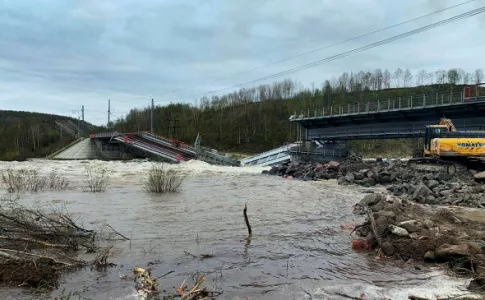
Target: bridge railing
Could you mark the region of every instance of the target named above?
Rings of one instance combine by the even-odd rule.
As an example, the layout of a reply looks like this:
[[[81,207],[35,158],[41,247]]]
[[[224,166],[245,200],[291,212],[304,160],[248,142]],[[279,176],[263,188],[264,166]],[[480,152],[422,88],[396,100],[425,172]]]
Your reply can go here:
[[[470,95],[470,91],[465,88],[463,91],[443,93],[424,94],[419,96],[413,95],[406,97],[402,97],[384,100],[376,100],[360,102],[352,104],[324,107],[317,109],[306,109],[299,112],[295,111],[293,115],[290,117],[290,121],[317,118],[328,118],[342,116],[364,114],[380,112],[395,111],[407,109],[418,109],[426,107],[448,106],[459,103],[481,100],[485,100],[485,97],[478,95],[478,88],[476,95]]]

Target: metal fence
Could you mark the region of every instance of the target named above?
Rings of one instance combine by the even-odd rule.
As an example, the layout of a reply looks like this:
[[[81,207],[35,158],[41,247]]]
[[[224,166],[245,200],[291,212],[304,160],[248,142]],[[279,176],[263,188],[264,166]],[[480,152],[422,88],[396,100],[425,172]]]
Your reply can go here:
[[[379,112],[399,111],[405,109],[418,109],[428,107],[448,106],[454,104],[485,100],[485,96],[479,96],[478,89],[476,93],[470,94],[466,88],[464,91],[456,92],[438,92],[420,95],[420,96],[413,95],[406,97],[402,97],[384,100],[360,101],[354,104],[325,107],[318,109],[310,109],[302,110],[299,114],[296,110],[290,118],[291,121],[316,118],[331,117],[364,114]]]

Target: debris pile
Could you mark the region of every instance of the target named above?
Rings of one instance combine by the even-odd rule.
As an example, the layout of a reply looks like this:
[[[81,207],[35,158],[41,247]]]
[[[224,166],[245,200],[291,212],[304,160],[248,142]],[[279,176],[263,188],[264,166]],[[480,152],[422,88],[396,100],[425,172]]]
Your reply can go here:
[[[332,161],[324,163],[304,163],[292,162],[284,164],[280,166],[276,166],[272,167],[269,171],[263,171],[263,174],[282,176],[285,178],[291,179],[293,178],[302,179],[306,181],[310,180],[331,179],[336,179],[338,174],[340,163],[335,161]]]
[[[378,255],[407,261],[411,259],[419,261],[442,263],[447,262],[456,273],[473,276],[473,280],[468,288],[475,289],[485,286],[485,243],[483,239],[485,232],[485,213],[483,222],[473,220],[460,213],[463,209],[441,208],[423,205],[381,193],[368,194],[358,203],[354,207],[353,213],[367,215],[365,222],[355,227],[354,232],[359,238],[353,242],[353,248],[361,250],[377,250]]]
[[[0,282],[5,285],[21,286],[47,290],[57,287],[61,272],[87,266],[88,262],[76,259],[74,254],[82,248],[87,252],[94,253],[97,249],[95,242],[96,232],[79,227],[69,215],[52,211],[48,212],[38,209],[34,209],[23,206],[12,200],[0,200]]]
[[[366,187],[385,186],[389,194],[412,200],[424,204],[433,204],[452,205],[485,208],[485,172],[479,173],[472,170],[463,170],[453,176],[443,172],[436,173],[423,171],[413,170],[407,166],[407,163],[399,160],[388,162],[381,160],[371,163],[356,159],[351,159],[340,163],[333,161],[321,163],[306,164],[294,162],[279,166],[272,167],[270,171],[262,171],[268,174],[282,176],[288,179],[319,180],[337,179],[339,185],[358,185]]]

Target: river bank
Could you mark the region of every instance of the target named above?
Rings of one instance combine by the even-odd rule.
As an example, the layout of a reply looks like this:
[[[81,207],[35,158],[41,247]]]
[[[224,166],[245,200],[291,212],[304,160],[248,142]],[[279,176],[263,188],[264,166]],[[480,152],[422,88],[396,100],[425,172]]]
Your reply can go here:
[[[223,292],[218,299],[311,299],[347,299],[345,295],[357,298],[364,294],[364,299],[405,299],[410,295],[455,295],[469,284],[469,278],[456,278],[448,276],[442,266],[410,261],[406,264],[396,260],[375,260],[375,255],[367,255],[351,248],[355,236],[350,235],[349,227],[365,222],[366,215],[352,214],[354,205],[367,195],[367,188],[355,185],[340,186],[336,180],[317,181],[284,180],[274,176],[262,176],[261,173],[269,168],[211,166],[197,161],[171,166],[184,171],[188,175],[180,193],[158,196],[145,193],[142,184],[146,172],[151,166],[151,162],[96,162],[108,168],[111,179],[106,192],[97,194],[82,192],[81,185],[84,165],[94,163],[85,161],[67,162],[37,160],[21,163],[0,163],[0,169],[34,168],[43,174],[56,170],[72,181],[74,189],[61,192],[49,191],[33,194],[21,194],[19,202],[27,204],[35,203],[43,207],[60,206],[73,213],[73,217],[90,230],[106,223],[131,240],[114,242],[108,260],[118,266],[101,271],[88,269],[62,275],[61,285],[48,296],[52,298],[70,292],[79,292],[81,297],[95,299],[136,299],[133,281],[121,279],[120,275],[131,275],[134,267],[151,268],[152,278],[173,272],[159,280],[161,289],[169,292],[179,287],[184,280],[191,286],[196,275],[205,274],[204,288]],[[30,291],[2,287],[0,297],[7,299],[32,299]],[[249,240],[242,212],[246,203],[253,234]]]
[[[353,213],[365,216],[366,220],[355,227],[350,227],[357,236],[352,245],[355,249],[367,252],[379,259],[390,258],[406,262],[413,261],[424,263],[445,263],[456,274],[470,278],[469,290],[482,292],[485,281],[485,213],[485,186],[482,179],[483,175],[473,170],[463,170],[453,176],[448,174],[411,170],[405,162],[399,160],[383,161],[365,161],[354,159],[349,161],[306,164],[292,163],[272,168],[262,173],[281,176],[286,179],[299,179],[305,181],[337,180],[339,186],[360,186],[367,189],[370,194],[355,204]],[[483,297],[479,294],[473,297]]]

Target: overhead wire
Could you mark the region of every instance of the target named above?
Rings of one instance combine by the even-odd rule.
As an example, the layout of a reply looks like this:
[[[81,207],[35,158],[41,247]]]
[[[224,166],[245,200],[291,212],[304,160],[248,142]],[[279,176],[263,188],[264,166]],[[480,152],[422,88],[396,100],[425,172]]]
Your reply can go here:
[[[478,0],[469,0],[467,1],[438,10],[404,21],[360,35],[335,43],[321,47],[289,57],[250,69],[241,71],[233,74],[228,75],[204,82],[204,84],[216,82],[225,79],[254,71],[260,69],[275,65],[286,61],[300,57],[339,45],[346,43],[380,32],[406,24],[437,14],[477,1]],[[145,95],[109,89],[98,88],[96,90],[89,86],[83,85],[76,81],[70,80],[63,80],[67,82],[75,83],[77,88],[82,87],[89,89],[92,93],[102,94],[97,91],[124,93],[123,94],[140,97],[131,100],[145,99],[148,98],[160,97],[180,91],[187,90],[186,88],[172,90],[158,95]],[[55,80],[59,81],[59,78],[43,74],[4,67],[0,67],[0,70],[34,76],[46,79]],[[156,103],[167,102],[171,100],[160,100]]]
[[[423,15],[382,28],[363,34],[354,37],[335,43],[324,46],[311,50],[292,56],[266,64],[232,74],[203,82],[203,84],[212,83],[225,79],[254,71],[281,63],[313,53],[333,47],[357,40],[358,39],[365,37],[384,31],[403,25],[414,22],[421,19],[429,17],[436,14],[441,13],[476,1],[478,0],[470,0],[461,3],[438,10],[432,12],[427,14]],[[187,90],[185,89],[176,89],[169,92],[163,93],[158,96],[162,96],[174,93],[178,91]]]
[[[368,50],[398,40],[448,24],[456,21],[474,16],[485,12],[485,6],[472,10],[428,25],[385,39],[360,47],[328,57],[299,66],[253,80],[223,88],[214,90],[208,92],[195,94],[171,99],[171,101],[179,100],[207,95],[227,90],[245,86],[279,77],[317,66],[327,62],[330,62],[350,55]]]

